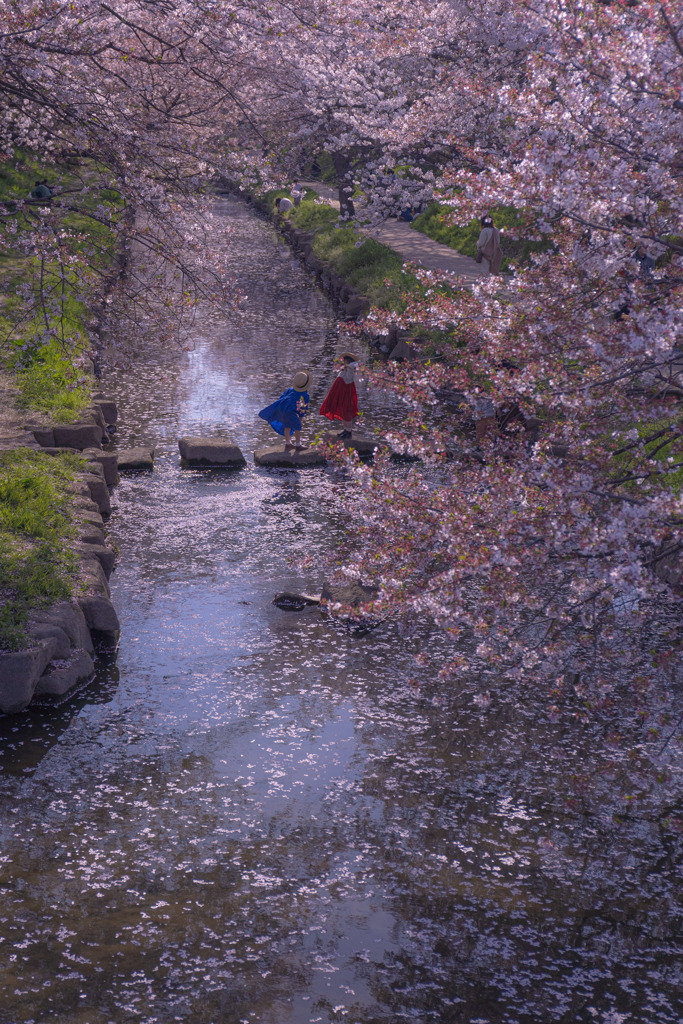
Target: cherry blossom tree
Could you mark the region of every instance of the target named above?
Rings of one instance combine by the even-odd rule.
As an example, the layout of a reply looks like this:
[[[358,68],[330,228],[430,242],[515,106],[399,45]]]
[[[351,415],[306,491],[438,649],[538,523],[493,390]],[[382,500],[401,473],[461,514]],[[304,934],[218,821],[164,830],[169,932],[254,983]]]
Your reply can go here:
[[[66,160],[77,164],[69,170],[69,188],[58,180],[50,204],[0,196],[0,246],[14,262],[23,251],[27,263],[40,269],[24,297],[45,309],[45,339],[60,334],[60,306],[66,293],[89,302],[111,279],[113,267],[137,276],[127,282],[127,309],[137,315],[177,313],[193,305],[199,294],[223,296],[228,282],[225,266],[203,246],[203,227],[211,211],[201,194],[215,154],[223,148],[228,128],[242,115],[231,91],[236,78],[247,79],[240,48],[240,30],[225,31],[225,22],[235,21],[237,8],[232,4],[170,2],[73,0],[28,5],[7,1],[0,4],[0,148],[3,160],[15,162],[23,151],[38,156],[44,167],[63,168]],[[134,240],[136,259],[132,268],[126,259],[122,235]]]
[[[375,383],[398,390],[410,403],[405,432],[393,442],[423,459],[399,474],[387,460],[352,468],[358,487],[348,495],[360,532],[344,571],[380,584],[376,612],[434,615],[454,636],[454,660],[446,669],[530,678],[553,687],[577,686],[605,701],[616,678],[668,682],[681,660],[670,563],[681,549],[679,362],[681,327],[682,232],[681,69],[683,58],[680,13],[671,1],[524,0],[368,3],[310,0],[294,6],[272,0],[50,1],[39,7],[0,2],[1,144],[6,160],[19,145],[55,159],[67,152],[84,159],[82,189],[98,195],[106,185],[117,202],[87,204],[87,215],[110,224],[128,210],[137,248],[164,263],[143,274],[137,292],[183,306],[201,287],[218,293],[226,274],[201,246],[201,182],[213,174],[268,184],[297,176],[320,148],[333,154],[339,170],[342,206],[350,215],[353,190],[364,198],[357,219],[380,218],[402,197],[436,195],[460,224],[503,203],[519,209],[519,232],[546,240],[545,251],[504,278],[490,278],[469,293],[448,276],[423,273],[424,298],[407,298],[401,316],[373,310],[365,326],[372,334],[403,326],[432,339],[413,364],[372,370]],[[3,210],[3,244],[45,262],[98,272],[58,226],[61,197],[45,210],[21,203]],[[495,442],[475,445],[466,408],[484,394],[497,405],[503,430]],[[655,269],[633,258],[641,244],[656,261]],[[181,288],[168,289],[169,267],[182,278]]]
[[[489,678],[521,677],[559,691],[578,686],[591,702],[607,702],[621,679],[638,688],[670,685],[681,669],[680,570],[671,567],[682,549],[680,373],[683,197],[681,148],[683,32],[678,6],[670,3],[457,2],[433,8],[440,37],[424,67],[421,92],[378,137],[384,151],[404,160],[408,152],[439,150],[443,164],[436,191],[460,224],[503,203],[520,209],[520,230],[547,239],[547,250],[506,278],[489,278],[471,294],[445,275],[422,272],[426,298],[408,301],[401,317],[374,310],[365,326],[372,333],[403,325],[417,334],[441,330],[437,353],[416,347],[415,363],[372,371],[369,378],[404,395],[411,408],[404,433],[393,441],[424,460],[398,476],[386,460],[352,469],[358,486],[348,498],[363,541],[346,560],[344,572],[381,584],[375,614],[433,614],[453,635],[457,653],[447,671],[475,671]],[[484,394],[495,402],[504,428],[495,442],[476,445],[464,410]],[[657,261],[654,271],[634,257],[640,245]],[[371,193],[383,184],[366,175],[361,184]]]

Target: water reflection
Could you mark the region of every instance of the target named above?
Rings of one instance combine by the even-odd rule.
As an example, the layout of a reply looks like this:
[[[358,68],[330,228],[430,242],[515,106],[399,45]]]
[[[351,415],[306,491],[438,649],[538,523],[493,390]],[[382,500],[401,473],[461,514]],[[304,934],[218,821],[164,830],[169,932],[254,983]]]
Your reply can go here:
[[[226,201],[247,306],[241,313],[200,318],[191,353],[138,360],[133,374],[109,376],[105,390],[116,392],[122,412],[117,444],[156,443],[156,471],[124,479],[115,492],[111,529],[122,556],[111,583],[124,630],[117,662],[104,681],[44,717],[33,712],[4,723],[0,795],[0,1022],[263,1024],[439,1022],[526,1024],[532,1022],[677,1022],[676,879],[680,838],[667,794],[647,793],[633,807],[586,798],[614,781],[596,777],[594,752],[606,723],[552,722],[529,687],[493,690],[489,706],[477,701],[477,685],[448,688],[437,677],[449,649],[425,625],[404,636],[389,623],[362,637],[332,626],[313,608],[286,614],[270,603],[278,589],[318,589],[317,552],[342,540],[350,524],[338,514],[333,473],[244,470],[238,473],[181,470],[176,441],[181,434],[224,432],[249,452],[269,438],[269,428],[256,415],[300,364],[314,369],[318,400],[329,385],[337,340],[330,308],[268,228],[235,203]],[[400,420],[401,405],[361,388],[360,403],[380,428]],[[301,556],[313,559],[310,572],[297,570]]]

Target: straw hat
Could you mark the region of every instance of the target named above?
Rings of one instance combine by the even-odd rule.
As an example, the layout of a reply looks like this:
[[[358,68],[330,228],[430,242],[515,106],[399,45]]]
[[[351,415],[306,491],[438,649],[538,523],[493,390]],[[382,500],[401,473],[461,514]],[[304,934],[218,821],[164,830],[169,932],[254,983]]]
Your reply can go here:
[[[345,352],[342,356],[342,359],[349,359],[353,362],[357,362],[356,358],[353,354],[349,352]]]
[[[294,376],[292,380],[292,386],[294,390],[301,392],[305,392],[311,381],[311,374],[307,371],[299,371]]]

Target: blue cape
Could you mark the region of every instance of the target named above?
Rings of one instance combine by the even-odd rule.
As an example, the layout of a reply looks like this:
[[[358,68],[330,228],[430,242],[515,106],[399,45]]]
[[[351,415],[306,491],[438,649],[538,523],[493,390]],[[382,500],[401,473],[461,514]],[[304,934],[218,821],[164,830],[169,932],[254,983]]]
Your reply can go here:
[[[273,403],[259,412],[259,417],[267,421],[278,434],[284,435],[285,427],[295,430],[301,430],[302,425],[301,418],[307,410],[310,400],[308,392],[300,392],[290,387]],[[306,407],[299,412],[299,403]]]

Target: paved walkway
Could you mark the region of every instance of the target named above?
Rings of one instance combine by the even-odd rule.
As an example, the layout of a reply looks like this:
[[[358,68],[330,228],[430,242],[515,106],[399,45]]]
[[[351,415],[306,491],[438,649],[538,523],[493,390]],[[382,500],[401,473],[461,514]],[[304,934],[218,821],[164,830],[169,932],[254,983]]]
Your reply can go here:
[[[428,269],[443,270],[458,274],[468,286],[487,275],[487,270],[473,259],[464,255],[445,245],[439,243],[418,231],[411,228],[408,222],[393,219],[387,221],[378,228],[369,229],[366,234],[397,252],[405,258]],[[338,194],[336,188],[314,181],[304,181],[302,185],[315,191],[332,206],[339,209]]]

